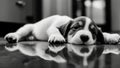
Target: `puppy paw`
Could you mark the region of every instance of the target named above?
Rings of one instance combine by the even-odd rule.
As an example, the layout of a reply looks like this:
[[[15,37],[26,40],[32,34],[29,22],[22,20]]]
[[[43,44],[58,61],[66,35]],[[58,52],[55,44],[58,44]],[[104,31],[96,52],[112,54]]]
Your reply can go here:
[[[15,43],[19,41],[19,36],[15,33],[11,33],[7,34],[4,38],[5,39],[9,42],[7,43]]]
[[[106,43],[113,44],[118,44],[120,41],[120,35],[118,34],[108,34],[110,35],[106,35],[105,40]]]
[[[66,41],[65,40],[63,36],[58,34],[53,34],[55,35],[51,35],[48,40],[49,44],[50,43],[48,47],[51,51],[56,53],[62,50],[63,48],[64,50],[65,45],[64,45]]]
[[[48,40],[49,43],[54,44],[64,44],[66,42],[63,36],[59,34],[54,34],[50,35],[50,36]]]

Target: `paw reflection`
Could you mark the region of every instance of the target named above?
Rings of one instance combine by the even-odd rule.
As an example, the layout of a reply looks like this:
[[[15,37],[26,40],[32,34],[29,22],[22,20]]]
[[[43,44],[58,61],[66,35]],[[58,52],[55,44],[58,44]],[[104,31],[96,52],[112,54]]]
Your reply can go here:
[[[29,56],[37,56],[45,60],[54,61],[59,63],[63,63],[67,61],[61,56],[53,52],[54,53],[49,52],[51,53],[47,53],[45,52],[49,49],[48,48],[49,43],[45,42],[19,42],[21,43],[17,43],[16,46],[8,47],[6,46],[5,48],[9,51],[14,51],[18,50],[22,53]],[[57,55],[53,56],[53,53]]]
[[[107,45],[104,47],[104,51],[103,54],[110,54],[108,53],[114,54],[118,54],[116,55],[120,54],[120,49],[119,45]]]

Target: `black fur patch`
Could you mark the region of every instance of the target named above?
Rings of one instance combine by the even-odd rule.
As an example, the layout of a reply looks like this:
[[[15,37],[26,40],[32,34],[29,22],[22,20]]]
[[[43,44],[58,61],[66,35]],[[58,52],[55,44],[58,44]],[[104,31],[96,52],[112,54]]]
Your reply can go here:
[[[66,40],[67,40],[67,36],[69,31],[70,31],[70,28],[73,23],[73,21],[69,21],[69,22],[63,25],[58,28],[59,30]]]
[[[104,44],[105,43],[104,38],[102,32],[97,26],[94,22],[91,22],[90,26],[89,24],[89,29],[91,32],[93,36],[93,39],[97,38],[96,39],[96,44]],[[95,27],[90,27],[93,26]]]

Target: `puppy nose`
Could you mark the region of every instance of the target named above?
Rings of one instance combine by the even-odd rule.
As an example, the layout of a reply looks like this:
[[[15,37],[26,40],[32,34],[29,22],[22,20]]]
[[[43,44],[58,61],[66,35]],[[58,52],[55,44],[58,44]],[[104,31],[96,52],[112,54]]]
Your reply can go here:
[[[83,42],[87,42],[89,38],[88,35],[81,35],[80,38]]]

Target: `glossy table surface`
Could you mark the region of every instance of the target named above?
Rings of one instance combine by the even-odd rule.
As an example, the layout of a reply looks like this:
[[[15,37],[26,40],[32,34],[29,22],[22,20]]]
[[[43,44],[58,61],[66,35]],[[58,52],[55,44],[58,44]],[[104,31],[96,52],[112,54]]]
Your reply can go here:
[[[81,45],[83,46],[79,45],[76,45],[78,46],[71,44],[63,44],[67,47],[65,48],[69,48],[71,46],[77,50],[77,47],[79,50],[80,48],[83,53],[87,53],[81,56],[84,57],[88,56],[87,55],[91,56],[87,62],[83,61],[84,60],[83,58],[77,67],[77,65],[75,66],[68,66],[70,65],[66,63],[68,62],[67,61],[74,61],[70,59],[65,59],[64,53],[63,55],[59,54],[55,56],[50,55],[52,54],[46,53],[46,51],[48,48],[49,43],[48,42],[40,41],[29,41],[16,43],[10,44],[5,41],[0,41],[0,68],[87,68],[85,67],[90,68],[116,68],[120,67],[120,47],[119,43],[118,45],[91,45],[87,46]],[[57,61],[61,61],[61,60],[66,61],[66,62],[61,63],[55,62]],[[79,60],[82,58],[77,58],[75,59]],[[87,63],[87,66],[84,65]],[[68,50],[67,52],[69,52]],[[96,56],[97,54],[97,58]]]

